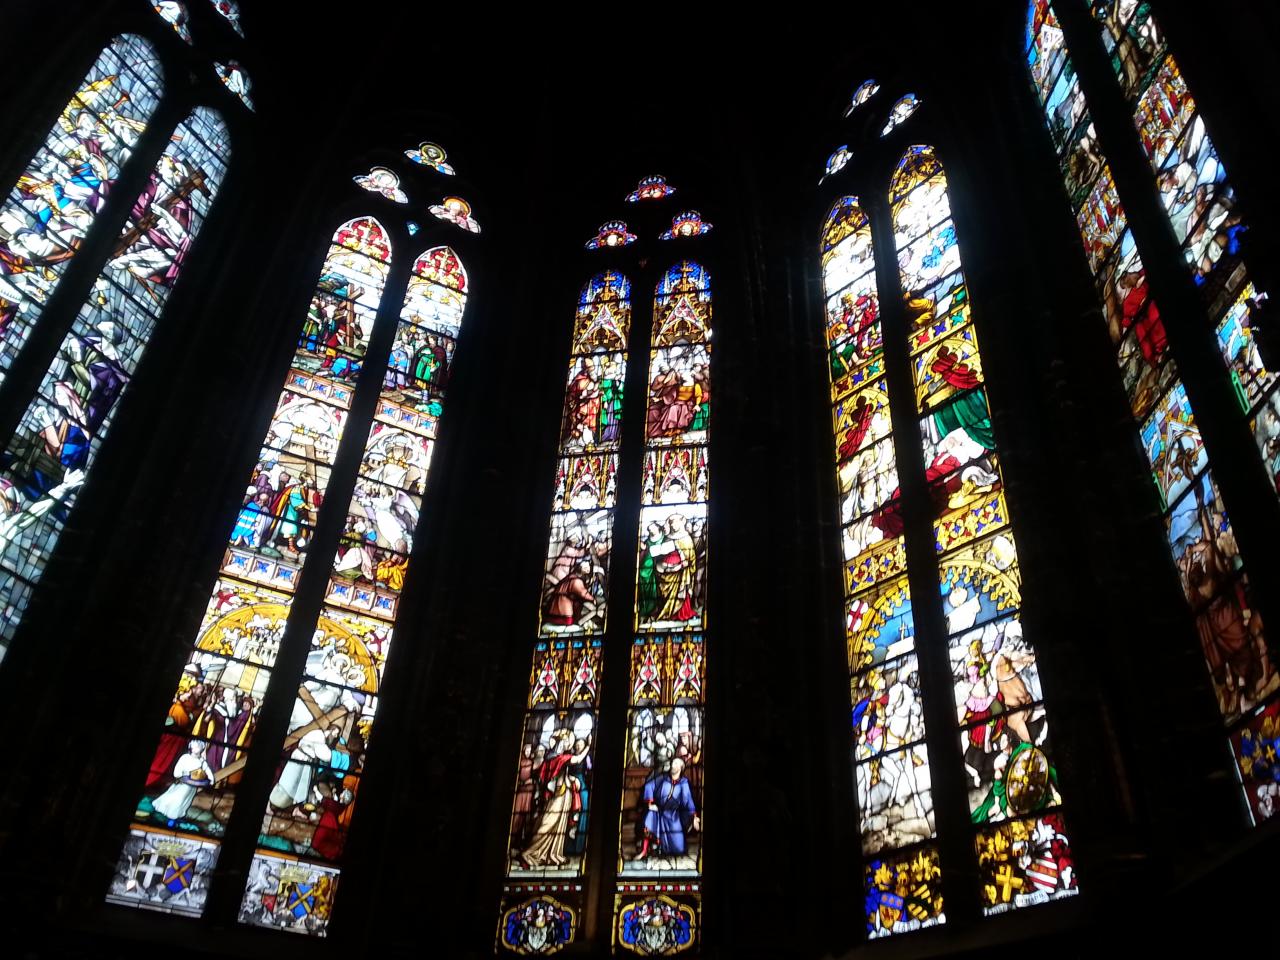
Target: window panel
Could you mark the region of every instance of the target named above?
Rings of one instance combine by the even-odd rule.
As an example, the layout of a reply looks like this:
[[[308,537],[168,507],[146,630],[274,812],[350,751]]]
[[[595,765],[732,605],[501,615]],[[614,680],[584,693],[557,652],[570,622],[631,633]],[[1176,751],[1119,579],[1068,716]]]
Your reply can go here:
[[[1197,615],[1207,664],[1226,724],[1234,724],[1245,709],[1273,695],[1275,671],[1263,641],[1261,620],[1248,606],[1242,565],[1190,401],[1169,352],[1165,331],[1104,155],[1092,137],[1092,125],[1082,93],[1077,110],[1090,133],[1085,157],[1067,156],[1060,142],[1059,151],[1073,205],[1078,192],[1088,196],[1077,217],[1143,447],[1151,466],[1175,564],[1186,595]],[[1220,348],[1245,412],[1251,415],[1259,450],[1270,474],[1277,477],[1269,412],[1275,381],[1253,348],[1249,317],[1257,296],[1238,258],[1238,237],[1243,228],[1225,172],[1148,4],[1097,2],[1090,3],[1117,78],[1133,112],[1136,134],[1150,161],[1161,199],[1216,329]],[[1071,69],[1061,28],[1049,0],[1033,0],[1028,17],[1027,54],[1034,78],[1038,64],[1051,56]],[[993,911],[1030,894],[1014,892],[1011,879],[988,897]],[[1053,109],[1039,87],[1048,125],[1054,127]],[[1249,793],[1247,772],[1239,771]]]
[[[310,536],[324,499],[353,390],[321,363],[309,362],[305,347],[294,354],[257,463],[252,470],[224,553],[222,575],[216,582],[193,649],[232,658],[262,673],[275,665]],[[154,764],[129,838],[122,850],[107,898],[111,902],[152,910],[200,915],[225,828],[235,803],[234,784],[240,780],[250,745],[247,734],[235,762],[214,770],[199,742],[199,718],[220,710],[250,731],[255,729],[265,687],[243,688],[235,711],[229,701],[216,699],[214,678],[195,655],[183,672],[164,727],[164,763]],[[359,295],[372,313],[376,312],[389,266],[391,252],[382,226],[366,217],[339,227],[317,284],[318,294],[332,292],[335,277],[360,277],[368,287]],[[163,834],[174,829],[197,829],[208,839],[184,876],[185,884],[178,889],[139,881],[137,851],[168,843]],[[316,340],[316,349],[343,321],[334,314]],[[302,324],[301,342],[316,322],[309,305]],[[266,882],[262,864],[254,864],[251,883]],[[299,878],[306,865],[291,863],[283,873]],[[279,878],[280,864],[268,864]]]
[[[224,175],[229,152],[226,129],[218,112],[200,107],[179,124],[153,171],[89,296],[72,323],[5,451],[0,479],[5,490],[5,515],[0,522],[0,554],[10,557],[10,573],[33,587],[40,580],[64,519],[73,508],[101,444],[105,442],[118,405],[134,373]],[[0,624],[0,650],[11,640],[23,613],[15,607],[4,610]],[[40,520],[50,514],[56,527]]]

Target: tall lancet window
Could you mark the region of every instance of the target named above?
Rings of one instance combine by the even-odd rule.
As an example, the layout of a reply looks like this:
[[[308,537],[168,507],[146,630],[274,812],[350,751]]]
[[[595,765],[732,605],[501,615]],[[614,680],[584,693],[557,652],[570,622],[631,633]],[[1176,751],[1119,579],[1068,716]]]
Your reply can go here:
[[[692,947],[699,936],[702,847],[705,632],[706,628],[712,315],[711,277],[701,265],[685,259],[670,267],[660,280],[654,296],[637,553],[634,637],[630,658],[629,705],[623,773],[614,928],[614,945],[631,952],[650,953],[647,928],[660,917],[668,954]]]
[[[14,634],[112,426],[118,406],[143,355],[223,180],[230,154],[228,132],[218,111],[199,106],[173,130],[169,145],[157,161],[105,263],[0,456],[0,495],[4,499],[0,531],[0,656]],[[25,262],[23,272],[55,277],[56,269]],[[67,202],[45,227],[64,215],[76,218]],[[92,220],[91,204],[80,212],[82,227]],[[75,253],[75,243],[69,243],[66,256]]]
[[[423,252],[413,266],[374,414],[363,449],[340,543],[331,565],[325,598],[315,625],[279,761],[279,773],[271,787],[240,914],[243,922],[320,934],[324,924],[311,921],[322,898],[330,909],[337,887],[347,831],[353,815],[364,756],[374,731],[379,692],[419,519],[449,371],[467,300],[467,275],[457,255],[446,245]],[[277,899],[282,889],[307,910],[284,912],[264,908]],[[300,824],[295,810],[314,803],[319,815]]]
[[[198,917],[203,913],[206,894],[241,781],[315,525],[327,497],[333,466],[349,420],[355,386],[383,295],[391,260],[391,245],[380,222],[366,216],[341,225],[334,234],[257,460],[246,481],[242,506],[227,539],[220,570],[185,666],[180,673],[108,897],[109,901]],[[348,769],[334,756],[331,729],[372,698],[329,684],[320,691],[319,712],[329,721],[312,727],[322,735],[313,759],[331,761],[336,772]],[[359,687],[378,679],[367,630],[347,626],[346,686]],[[285,742],[296,749],[309,729]],[[364,682],[352,683],[358,669]]]
[[[1146,270],[1067,47],[1064,30],[1048,0],[1038,0],[1029,6],[1026,56],[1105,314],[1129,403],[1151,466],[1173,559],[1199,632],[1203,651],[1254,822],[1270,817],[1276,808],[1271,756],[1280,730],[1280,677],[1268,653],[1261,616],[1253,607],[1248,576],[1187,392],[1175,363],[1158,306],[1148,286]],[[1245,227],[1224,169],[1186,85],[1147,4],[1096,2],[1093,6],[1108,51],[1177,242],[1216,332],[1225,367],[1273,484],[1280,478],[1280,405],[1276,375],[1265,367],[1252,335],[1251,316],[1261,299],[1240,256],[1239,239]]]
[[[163,71],[153,45],[141,36],[130,34],[114,38],[98,57],[0,208],[0,353],[0,383],[4,378],[40,316],[48,299],[91,228],[157,106],[164,89]]]
[[[868,896],[868,934],[876,936],[946,921],[937,890],[940,872],[936,845],[929,842],[936,836],[928,749],[919,697],[919,675],[900,509],[900,494],[885,372],[875,258],[870,221],[855,196],[837,200],[824,224],[821,249],[842,548],[847,650],[852,710],[852,750]],[[881,919],[880,901],[905,883],[915,889],[920,881],[931,891],[914,899],[912,916]]]
[[[549,536],[541,590],[538,638],[534,643],[510,824],[504,905],[513,902],[500,924],[499,939],[509,948],[533,953],[565,945],[576,938],[581,911],[585,858],[594,805],[592,781],[602,676],[601,653],[609,606],[608,594],[628,346],[631,324],[631,285],[624,274],[610,270],[593,277],[583,288],[576,310],[561,424]],[[523,920],[541,915],[543,926],[531,928]]]
[[[890,201],[927,488],[931,505],[959,742],[968,783],[969,817],[976,828],[975,849],[982,884],[984,911],[989,915],[1073,894],[1076,890],[1062,815],[1058,810],[1062,802],[1034,646],[1020,618],[1022,576],[1005,496],[998,447],[987,400],[978,339],[951,214],[946,176],[931,146],[910,146],[900,161],[890,184]]]
[[[932,146],[906,146],[887,184],[860,158],[903,150],[896,126],[827,174],[832,182],[863,182],[868,192],[837,197],[827,212],[820,243],[832,423],[850,692],[851,753],[863,857],[866,929],[869,939],[915,931],[947,922],[942,889],[974,876],[985,916],[1074,895],[1076,884],[1034,645],[1021,619],[1021,574],[978,344],[981,315],[972,313],[945,174]],[[944,863],[942,848],[969,849],[969,863]],[[879,107],[902,128],[917,123],[886,102]],[[962,809],[940,808],[938,797],[966,796]],[[960,771],[964,783],[941,782],[951,771]],[[931,527],[932,548],[915,540]],[[874,110],[870,96],[852,112]],[[892,224],[892,233],[878,233],[875,223]],[[926,701],[935,723],[925,727]]]
[[[201,83],[200,72],[213,69],[200,33],[192,37],[183,3],[155,3],[136,32],[117,36],[102,50],[0,206],[0,462],[0,660],[23,623],[56,546],[119,414],[125,395],[187,263],[226,176],[235,124],[207,102],[224,98]],[[139,195],[120,195],[119,182],[142,185]],[[70,270],[85,254],[90,249],[97,262]],[[171,118],[161,130],[152,121],[158,113]]]
[[[581,290],[574,321],[558,443],[549,536],[541,571],[540,609],[524,699],[496,943],[503,954],[547,955],[573,944],[609,942],[614,955],[668,956],[695,951],[701,942],[704,653],[707,603],[708,479],[711,391],[711,281],[706,267],[684,256],[715,229],[698,210],[668,204],[684,187],[651,174],[625,198],[641,226],[634,231],[621,219],[606,221],[586,243],[587,258],[628,267],[601,270]],[[600,795],[598,770],[621,768],[621,796]],[[610,569],[631,551],[637,565],[634,582],[617,582]],[[623,396],[630,352],[648,352],[648,365],[630,364],[632,391]],[[616,676],[605,684],[604,664],[617,663]],[[625,511],[627,529],[614,527],[618,509]],[[598,743],[616,744],[615,753],[601,752]],[[661,259],[645,253],[657,241]],[[593,884],[592,869],[608,873]]]
[[[423,229],[404,209],[429,204],[413,184],[447,171],[413,172],[397,158],[408,179],[386,166],[351,178],[364,203],[381,203],[385,219],[363,215],[339,225],[329,244],[313,293],[293,336],[291,359],[244,484],[202,619],[178,677],[107,897],[113,903],[195,917],[204,915],[211,883],[236,884],[240,923],[324,937],[337,903],[347,841],[376,729],[381,693],[388,672],[419,644],[392,641],[424,514],[431,464],[470,290],[468,272],[452,245],[407,239],[420,233],[451,237],[474,231],[452,221]],[[423,244],[415,258],[397,269],[393,249],[406,243]],[[254,850],[224,848],[225,840],[250,826]]]

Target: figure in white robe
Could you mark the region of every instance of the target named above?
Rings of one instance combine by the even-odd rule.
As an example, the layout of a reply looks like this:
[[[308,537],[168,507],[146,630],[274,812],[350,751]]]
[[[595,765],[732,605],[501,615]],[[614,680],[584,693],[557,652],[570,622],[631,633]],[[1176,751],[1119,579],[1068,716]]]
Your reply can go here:
[[[174,782],[152,802],[153,810],[172,821],[185,817],[194,799],[202,787],[211,787],[213,783],[213,773],[205,758],[206,744],[200,740],[189,743],[188,752],[178,759],[173,770]]]

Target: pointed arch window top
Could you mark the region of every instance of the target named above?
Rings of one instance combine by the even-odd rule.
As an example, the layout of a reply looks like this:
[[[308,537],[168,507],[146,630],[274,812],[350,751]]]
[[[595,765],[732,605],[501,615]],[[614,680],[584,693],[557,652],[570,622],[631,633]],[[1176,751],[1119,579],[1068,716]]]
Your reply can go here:
[[[240,22],[240,10],[237,0],[211,0],[212,5],[219,14],[228,21],[237,34],[243,37],[244,32]]]
[[[430,213],[439,219],[452,223],[460,228],[472,233],[481,233],[481,228],[477,221],[471,216],[471,205],[461,197],[449,196],[444,198],[440,204],[432,205],[428,208]]]
[[[442,245],[425,251],[414,264],[414,274],[433,283],[444,286],[463,294],[468,293],[468,279],[464,268],[456,253],[450,247]]]
[[[157,0],[153,4],[154,11],[173,28],[176,33],[188,44],[194,43],[188,26],[189,15],[185,4],[174,0]]]
[[[845,117],[849,116],[859,107],[865,103],[879,91],[880,87],[879,83],[873,79],[867,79],[854,92],[848,106],[845,111]]]
[[[606,247],[618,247],[628,245],[636,241],[636,235],[629,232],[625,221],[610,221],[601,225],[596,236],[585,244],[586,249],[594,250]]]
[[[869,221],[856,196],[845,196],[836,201],[829,212],[824,228],[822,239],[822,251],[825,261],[829,253],[847,237],[869,228]]]
[[[882,137],[887,135],[913,115],[923,103],[915,93],[907,93],[896,102],[890,112],[889,118],[881,132]]]
[[[656,293],[652,344],[656,347],[709,342],[711,335],[711,280],[705,268],[693,261],[682,261],[669,269],[660,281]]]
[[[368,174],[357,175],[352,178],[355,183],[363,189],[379,194],[388,199],[401,204],[408,204],[408,197],[400,185],[400,178],[396,173],[386,167],[373,166]]]
[[[942,174],[942,168],[932,146],[918,144],[907,148],[896,167],[890,186],[890,202],[895,207],[913,190],[922,183]]]
[[[351,220],[339,227],[334,235],[334,243],[384,263],[389,263],[391,258],[390,244],[385,230],[379,221],[371,217],[363,217]]]
[[[405,298],[401,318],[421,328],[456,339],[460,331],[467,295],[467,277],[463,265],[455,252],[447,246],[439,246],[424,251],[415,262]]]
[[[672,218],[672,227],[661,234],[659,239],[666,240],[682,237],[693,237],[702,235],[711,231],[713,224],[703,221],[700,213],[695,210],[681,212]]]
[[[247,74],[236,60],[231,60],[227,64],[215,63],[215,68],[224,86],[238,97],[247,108],[252,111],[255,109],[250,95],[251,87],[251,82]]]
[[[573,337],[573,350],[575,355],[605,351],[626,351],[630,327],[630,283],[624,275],[614,271],[608,271],[592,277],[584,287],[579,302]]]
[[[823,177],[819,179],[820,184],[843,169],[854,156],[846,144],[839,147],[829,156],[826,162]]]
[[[665,177],[660,175],[655,175],[644,178],[638,183],[637,188],[626,197],[626,202],[638,202],[642,200],[660,200],[675,193],[676,188],[668,184]]]
[[[452,165],[446,162],[447,155],[445,150],[438,144],[423,141],[417,148],[406,149],[403,154],[413,162],[427,167],[445,175],[454,175],[455,171]]]

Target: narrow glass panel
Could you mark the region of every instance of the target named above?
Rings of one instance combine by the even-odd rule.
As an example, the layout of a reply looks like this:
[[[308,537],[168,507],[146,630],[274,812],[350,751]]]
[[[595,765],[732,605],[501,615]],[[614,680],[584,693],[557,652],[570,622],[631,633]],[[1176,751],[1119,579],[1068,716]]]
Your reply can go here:
[[[364,304],[370,318],[376,313],[390,261],[390,248],[381,224],[367,218],[350,221],[338,228],[301,327],[300,340],[258,458],[242,494],[244,503],[230,532],[220,578],[214,583],[205,617],[194,642],[192,656],[180,677],[131,835],[122,850],[108,894],[110,902],[166,912],[202,913],[209,874],[214,867],[261,708],[267,672],[276,662],[313,524],[323,503],[352,388],[313,356],[344,321],[335,311],[318,328],[313,306],[334,292],[336,283],[362,287],[347,298]],[[335,876],[310,877],[307,865],[275,857],[267,864],[254,863],[250,886],[276,882],[280,909],[293,898],[312,930],[327,913],[328,895],[321,897],[317,883],[330,888]],[[172,845],[167,833],[177,825],[182,829],[196,827],[207,840],[196,856],[173,854],[175,860],[192,860],[184,887],[140,881],[137,865],[140,853]],[[335,713],[314,727],[296,726],[286,744],[301,760],[348,753],[337,743],[344,719]],[[220,752],[203,741],[220,722],[235,732],[235,758],[219,768]],[[311,700],[325,714],[337,708],[341,693],[326,707],[327,690]],[[366,667],[348,657],[343,675],[352,678]],[[343,790],[329,789],[329,799],[340,804]],[[314,352],[305,342],[315,333]]]
[[[0,522],[0,655],[20,624],[25,593],[17,584],[33,587],[42,577],[47,560],[107,437],[117,409],[207,215],[226,170],[229,153],[227,131],[218,112],[198,107],[176,130],[152,172],[90,294],[77,315],[0,460],[0,483],[5,491],[5,515]]]
[[[41,311],[87,235],[139,137],[143,134],[163,92],[163,76],[156,52],[149,42],[137,35],[124,35],[114,38],[96,60],[0,208],[0,378],[4,378],[41,315]],[[209,171],[221,178],[221,169]]]

